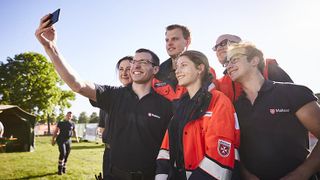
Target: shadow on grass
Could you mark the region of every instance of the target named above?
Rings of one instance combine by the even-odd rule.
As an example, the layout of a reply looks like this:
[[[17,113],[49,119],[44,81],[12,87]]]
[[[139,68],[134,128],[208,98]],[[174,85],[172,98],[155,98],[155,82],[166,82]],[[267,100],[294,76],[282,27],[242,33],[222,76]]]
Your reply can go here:
[[[55,175],[58,173],[56,172],[52,173],[47,173],[40,175],[30,176],[19,178],[14,178],[14,179],[15,180],[24,180],[36,178],[39,178],[47,176]],[[13,180],[13,179],[8,179],[9,180]]]
[[[82,145],[84,146],[72,146],[71,149],[74,150],[89,149],[90,149],[104,148],[104,145],[92,146],[88,146]]]

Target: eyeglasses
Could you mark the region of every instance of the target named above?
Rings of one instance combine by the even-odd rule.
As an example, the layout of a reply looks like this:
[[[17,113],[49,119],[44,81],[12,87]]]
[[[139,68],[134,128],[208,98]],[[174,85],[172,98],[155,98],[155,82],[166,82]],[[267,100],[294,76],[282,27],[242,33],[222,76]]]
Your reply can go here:
[[[218,44],[213,47],[212,50],[214,51],[218,51],[216,50],[220,47],[224,47],[231,44],[236,43],[236,42],[228,40],[229,39],[226,39],[224,40]]]
[[[234,65],[235,64],[240,60],[241,56],[246,56],[247,58],[247,55],[242,53],[237,53],[239,54],[236,54],[233,56],[228,60],[227,59],[223,65],[223,67],[227,67],[230,63]]]
[[[149,60],[143,59],[139,60],[130,60],[129,62],[134,65],[134,64],[138,64],[144,66],[148,65],[146,64],[151,64],[153,66],[157,66],[157,65]]]

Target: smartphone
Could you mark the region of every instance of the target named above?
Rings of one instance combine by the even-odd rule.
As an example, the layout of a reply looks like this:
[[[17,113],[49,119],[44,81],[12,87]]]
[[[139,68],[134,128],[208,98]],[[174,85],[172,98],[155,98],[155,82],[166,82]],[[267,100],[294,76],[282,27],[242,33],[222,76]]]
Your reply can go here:
[[[51,12],[50,19],[50,25],[52,25],[58,21],[59,20],[60,8],[58,9],[52,13]]]

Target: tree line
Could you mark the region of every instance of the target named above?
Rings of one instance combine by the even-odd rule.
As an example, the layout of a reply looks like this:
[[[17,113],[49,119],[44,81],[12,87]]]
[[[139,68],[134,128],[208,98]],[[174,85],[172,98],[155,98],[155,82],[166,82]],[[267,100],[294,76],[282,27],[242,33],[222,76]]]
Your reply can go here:
[[[48,122],[52,123],[64,118],[64,110],[71,107],[71,101],[75,100],[75,93],[69,90],[64,90],[61,88],[64,84],[64,83],[57,74],[54,69],[53,64],[46,59],[43,55],[35,52],[27,52],[25,53],[18,54],[13,57],[14,58],[8,57],[6,62],[0,61],[0,104],[5,105],[17,105],[26,111],[35,115],[36,115],[38,122]],[[74,116],[74,121],[80,123],[94,123],[98,122],[98,115],[94,112],[88,117],[85,112],[81,112],[79,117]],[[320,92],[315,95],[320,99]]]

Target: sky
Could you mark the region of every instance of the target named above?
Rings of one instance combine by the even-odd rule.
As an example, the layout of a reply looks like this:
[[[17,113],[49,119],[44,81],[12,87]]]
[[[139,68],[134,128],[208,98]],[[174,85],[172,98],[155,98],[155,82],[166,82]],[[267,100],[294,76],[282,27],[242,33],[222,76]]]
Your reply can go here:
[[[57,43],[60,51],[70,64],[83,79],[100,84],[120,86],[115,68],[117,60],[126,55],[134,55],[135,50],[139,48],[147,48],[155,52],[160,58],[163,63],[168,57],[165,48],[165,27],[171,24],[181,24],[186,26],[191,30],[192,42],[189,48],[203,52],[208,58],[211,66],[216,70],[217,76],[221,77],[223,69],[217,60],[212,48],[218,36],[225,33],[236,34],[244,40],[252,42],[263,51],[265,57],[277,59],[278,63],[291,77],[295,83],[307,86],[315,93],[320,93],[320,37],[320,10],[320,0],[270,0],[266,1],[248,0],[237,1],[231,0],[174,0],[150,0],[146,1],[136,0],[107,0],[78,1],[12,0],[1,0],[0,5],[0,61],[6,62],[7,57],[26,52],[38,52],[48,57],[36,39],[34,33],[39,24],[41,17],[61,7],[60,20],[55,25],[58,36]],[[86,98],[77,95],[70,109],[77,116],[84,111],[89,115],[93,112],[98,112],[98,108],[93,108]],[[65,85],[64,89],[70,89]]]

